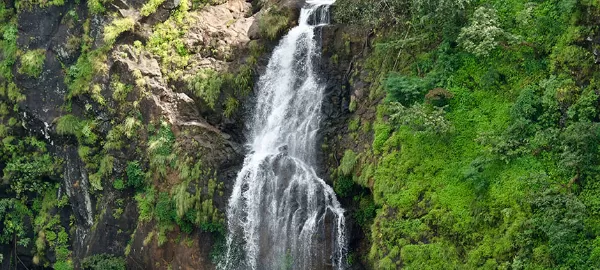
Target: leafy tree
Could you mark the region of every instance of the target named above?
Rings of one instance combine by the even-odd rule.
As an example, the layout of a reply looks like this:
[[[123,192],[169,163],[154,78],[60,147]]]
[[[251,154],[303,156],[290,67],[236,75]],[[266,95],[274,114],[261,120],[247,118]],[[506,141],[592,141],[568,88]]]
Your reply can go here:
[[[587,172],[598,167],[597,161],[599,160],[600,156],[599,150],[600,144],[600,123],[580,122],[575,122],[567,127],[561,135],[562,147],[561,164],[570,169],[578,173],[583,172]]]
[[[31,240],[27,236],[28,229],[26,223],[26,219],[32,217],[33,213],[27,206],[17,199],[11,198],[9,199],[0,199],[0,219],[3,229],[0,233],[0,244],[6,244],[10,243],[16,238],[18,244],[24,247],[28,247]]]
[[[469,52],[479,56],[487,56],[499,45],[501,41],[512,41],[516,40],[516,37],[504,31],[500,26],[499,20],[495,10],[483,6],[476,9],[469,25],[461,29],[458,40],[462,47]]]
[[[53,157],[47,152],[45,143],[31,137],[24,139],[18,139],[14,137],[6,137],[0,144],[0,158],[5,157],[5,167],[3,170],[3,179],[11,184],[11,190],[19,197],[27,192],[42,192],[51,185],[46,177],[54,176],[57,165]]]
[[[585,269],[589,251],[585,237],[584,219],[586,214],[584,205],[573,194],[563,194],[551,189],[548,189],[537,196],[532,202],[533,215],[531,222],[536,230],[538,230],[544,240],[547,240],[548,250],[550,256],[554,264],[573,269]]]

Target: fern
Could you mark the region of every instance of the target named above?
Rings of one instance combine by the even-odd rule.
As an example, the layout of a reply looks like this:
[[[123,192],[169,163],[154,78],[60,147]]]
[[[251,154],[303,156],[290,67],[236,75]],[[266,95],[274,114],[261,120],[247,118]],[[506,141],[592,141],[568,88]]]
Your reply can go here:
[[[42,71],[43,65],[46,58],[46,51],[42,49],[33,50],[29,51],[22,55],[20,61],[21,65],[17,72],[28,75],[31,77],[36,77],[40,75]]]
[[[142,16],[148,16],[154,13],[157,9],[165,0],[150,0],[141,8],[140,12]]]
[[[239,105],[239,103],[237,99],[231,96],[228,96],[225,103],[225,107],[224,112],[223,111],[224,116],[228,118],[232,116],[235,111],[236,111]]]
[[[358,158],[358,156],[354,151],[350,150],[346,150],[342,159],[340,163],[339,170],[342,174],[343,175],[350,175],[350,174],[353,170],[357,162]]]
[[[196,198],[187,191],[189,183],[185,182],[173,188],[172,196],[175,204],[176,212],[178,217],[181,218],[191,209],[195,206]]]
[[[148,146],[148,154],[150,161],[150,167],[161,176],[166,176],[167,171],[167,167],[170,166],[170,163],[175,160],[175,155],[173,151],[175,141],[175,137],[169,126],[166,122],[161,122],[160,128],[154,134],[149,137]]]
[[[203,69],[188,81],[188,86],[193,92],[196,96],[203,99],[212,110],[215,106],[219,98],[221,93],[221,87],[223,84],[223,79],[215,70],[209,69]]]
[[[63,135],[73,135],[78,136],[81,132],[82,126],[82,121],[78,118],[70,114],[60,117],[57,121],[56,130],[58,134]]]

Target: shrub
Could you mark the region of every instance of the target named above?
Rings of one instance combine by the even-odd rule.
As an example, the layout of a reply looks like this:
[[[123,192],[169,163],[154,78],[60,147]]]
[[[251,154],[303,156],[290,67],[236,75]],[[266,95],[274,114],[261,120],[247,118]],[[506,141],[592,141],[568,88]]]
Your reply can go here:
[[[406,107],[399,103],[391,103],[390,109],[392,112],[390,119],[396,124],[408,126],[415,131],[422,132],[430,132],[440,134],[447,133],[450,129],[450,123],[446,118],[444,108],[425,106],[419,103],[417,103],[410,107]]]
[[[435,105],[433,106],[441,107],[445,106],[448,104],[449,100],[453,98],[453,94],[445,89],[441,88],[435,88],[431,90],[425,95],[425,102],[428,104]]]
[[[356,24],[374,26],[392,25],[407,19],[409,15],[408,11],[410,5],[408,1],[401,0],[383,1],[357,0],[341,0],[336,2],[335,9],[332,11],[336,22],[351,24]]]
[[[333,15],[336,21],[341,23],[367,25],[373,27],[381,27],[390,26],[412,22],[413,25],[431,26],[435,27],[444,26],[456,20],[455,18],[462,13],[472,0],[457,0],[453,1],[443,0],[413,0],[409,1],[403,0],[374,1],[368,0],[338,0],[333,11]]]
[[[140,166],[138,161],[133,161],[128,163],[126,170],[127,180],[127,186],[137,189],[138,189],[144,186],[144,183],[145,175]]]
[[[375,217],[377,208],[372,198],[368,197],[361,197],[360,199],[358,211],[355,212],[353,216],[358,225],[362,227],[362,228],[366,228]]]
[[[167,172],[167,168],[172,164],[170,164],[175,158],[173,151],[175,140],[175,136],[171,130],[169,125],[165,122],[161,122],[159,129],[155,131],[152,125],[149,126],[149,133],[154,135],[149,136],[148,149],[148,153],[150,161],[150,167],[161,176],[165,176]]]
[[[53,266],[54,269],[57,270],[70,270],[74,269],[71,262],[69,261],[57,261]]]
[[[3,37],[0,40],[0,51],[3,55],[3,58],[0,62],[0,77],[6,81],[12,80],[12,67],[16,60],[17,52],[17,43],[16,41],[18,33],[16,23],[11,23],[4,26],[0,25],[0,37]],[[8,18],[4,18],[0,15],[0,19],[3,19],[8,22]]]
[[[9,183],[12,190],[19,197],[21,193],[32,192],[40,192],[45,190],[51,185],[47,182],[43,181],[44,177],[52,176],[57,167],[54,159],[48,154],[44,143],[34,139],[28,140],[19,140],[9,141],[10,137],[3,140],[0,144],[0,155],[8,154],[8,158],[3,160],[4,164],[2,175],[2,179]],[[6,145],[11,144],[9,149],[3,147],[2,143]],[[9,150],[4,153],[1,150]],[[28,155],[23,153],[32,153]]]
[[[109,254],[100,254],[87,257],[83,260],[81,265],[82,269],[87,270],[125,270],[126,266],[125,259],[121,257],[117,257],[113,255]]]
[[[117,179],[113,182],[113,187],[118,190],[122,190],[125,189],[125,184],[123,180],[119,178]]]
[[[572,194],[562,194],[551,190],[547,190],[536,195],[531,204],[533,215],[530,221],[534,228],[536,233],[547,240],[547,250],[544,252],[551,256],[553,261],[562,265],[569,269],[575,269],[584,264],[587,256],[585,251],[587,243],[582,236],[585,229],[584,225],[586,206]]]
[[[187,190],[188,186],[189,185],[185,182],[173,188],[173,198],[176,208],[177,217],[182,218],[190,210],[194,207],[198,199],[193,196]]]
[[[160,192],[158,200],[156,204],[155,213],[156,220],[160,223],[169,223],[175,220],[176,212],[173,203],[169,194],[165,192]]]
[[[334,183],[334,191],[341,197],[347,197],[351,195],[354,184],[352,177],[345,176],[338,178]]]
[[[147,222],[152,220],[154,211],[154,205],[156,197],[156,193],[154,189],[150,188],[143,192],[139,193],[135,195],[135,199],[137,203],[139,214],[139,222]]]
[[[105,12],[105,7],[104,9],[103,3],[106,1],[98,0],[90,0],[87,2],[88,10],[89,10],[91,14],[100,14]]]
[[[422,79],[414,77],[408,77],[400,75],[401,74],[392,73],[384,80],[384,85],[385,89],[388,94],[388,100],[400,102],[403,105],[410,105],[416,101],[421,99],[428,86]]]
[[[89,92],[91,87],[91,83],[93,76],[97,73],[96,65],[93,63],[102,61],[101,56],[97,53],[84,53],[78,58],[76,63],[68,68],[67,72],[67,76],[65,76],[65,82],[68,86],[69,90],[69,97],[75,96]]]
[[[41,49],[33,50],[27,52],[21,56],[20,61],[21,65],[17,72],[22,74],[26,74],[32,77],[36,77],[40,75],[42,71],[43,66],[46,56],[45,50]]]
[[[569,168],[579,172],[584,172],[594,170],[597,168],[597,161],[600,156],[599,145],[600,147],[600,124],[587,122],[577,122],[568,126],[561,135],[561,139],[563,152],[561,156],[561,163],[565,168]]]
[[[223,112],[223,115],[228,118],[232,116],[233,114],[237,109],[239,105],[239,104],[238,100],[234,97],[230,96],[228,96],[225,103],[225,108]]]
[[[111,82],[110,87],[113,93],[112,96],[114,100],[120,102],[124,102],[128,94],[132,91],[133,87],[130,85],[123,84],[123,83],[119,81],[119,77],[118,75],[114,75],[111,80]]]
[[[193,77],[188,81],[188,86],[193,92],[196,96],[203,99],[211,109],[214,109],[215,105],[219,98],[221,93],[221,87],[223,83],[223,79],[216,70],[208,69],[202,69]]]

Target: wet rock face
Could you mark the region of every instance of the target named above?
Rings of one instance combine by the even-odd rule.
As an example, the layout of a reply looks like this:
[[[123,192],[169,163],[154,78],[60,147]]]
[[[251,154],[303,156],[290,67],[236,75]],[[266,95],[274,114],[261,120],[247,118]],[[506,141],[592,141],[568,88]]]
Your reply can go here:
[[[324,79],[323,83],[326,85],[325,94],[322,106],[322,112],[323,118],[321,124],[322,138],[321,143],[329,144],[334,141],[336,137],[346,130],[347,119],[354,113],[349,106],[352,100],[365,98],[368,94],[369,84],[366,79],[367,75],[367,71],[363,70],[359,65],[369,49],[368,44],[365,40],[370,35],[363,29],[357,29],[350,27],[337,25],[333,24],[319,29],[318,37],[320,37],[322,42],[322,57],[319,63],[319,67]],[[326,179],[329,174],[325,156],[321,156],[322,172]]]
[[[336,42],[340,37],[340,28],[334,25],[320,28],[318,31],[322,41],[323,54],[319,68],[324,75],[326,87],[325,96],[325,100],[323,103],[322,111],[325,118],[324,124],[332,124],[349,113],[348,106],[350,94],[349,90],[347,70],[343,68],[351,68],[352,57],[342,55],[342,57],[339,56]],[[338,62],[331,61],[335,54]]]
[[[326,143],[327,139],[336,137],[345,123],[350,114],[349,108],[350,96],[350,90],[348,69],[351,68],[352,56],[348,55],[339,55],[339,52],[343,52],[343,48],[338,48],[341,46],[338,41],[341,37],[342,32],[339,26],[334,25],[330,25],[318,29],[317,37],[321,39],[322,56],[318,67],[321,73],[324,81],[320,82],[326,85],[321,109],[323,118],[320,124],[320,139],[318,145]],[[331,183],[328,172],[330,168],[327,168],[326,161],[328,153],[319,150],[318,164],[322,164],[318,169],[317,173],[324,178],[327,182]]]
[[[31,116],[42,122],[51,123],[53,119],[59,115],[60,107],[64,102],[64,98],[68,90],[64,82],[64,74],[62,66],[68,66],[74,63],[79,55],[79,46],[78,42],[83,32],[81,20],[75,20],[84,16],[83,5],[75,5],[73,1],[68,1],[62,6],[53,6],[45,8],[36,8],[26,9],[19,14],[18,25],[19,36],[17,42],[18,47],[25,52],[29,50],[42,49],[46,51],[46,56],[41,74],[37,78],[16,72],[15,82],[27,99],[20,104],[21,109]]]
[[[368,77],[368,70],[363,69],[361,65],[364,61],[370,50],[368,46],[369,32],[363,29],[355,29],[351,27],[332,24],[334,25],[321,28],[319,34],[322,41],[322,57],[319,68],[324,75],[326,87],[322,108],[323,118],[321,122],[321,137],[319,143],[323,148],[319,153],[319,163],[318,173],[323,179],[332,185],[334,180],[329,178],[333,170],[337,168],[345,150],[362,143],[370,141],[370,138],[360,138],[347,141],[343,138],[350,138],[347,124],[349,119],[356,116],[367,117],[351,106],[352,101],[368,99],[368,91],[370,84]],[[346,211],[346,217],[349,239],[348,239],[350,250],[358,250],[366,239],[361,228],[357,225],[352,216],[357,207],[351,198],[339,198]],[[359,262],[352,264],[351,269],[365,269]]]

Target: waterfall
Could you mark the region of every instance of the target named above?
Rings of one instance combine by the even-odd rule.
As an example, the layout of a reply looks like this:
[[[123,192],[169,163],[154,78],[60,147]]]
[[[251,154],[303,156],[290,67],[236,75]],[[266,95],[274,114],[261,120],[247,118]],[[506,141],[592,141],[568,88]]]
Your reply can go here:
[[[273,52],[265,73],[259,80],[257,86],[257,103],[250,124],[250,150],[237,177],[227,209],[228,225],[227,246],[224,260],[219,265],[219,269],[344,269],[346,246],[344,211],[341,207],[332,188],[316,175],[314,167],[316,163],[316,140],[319,124],[324,87],[314,69],[320,55],[314,29],[329,23],[329,6],[335,1],[329,0],[309,0],[301,11],[299,25],[290,30]]]

